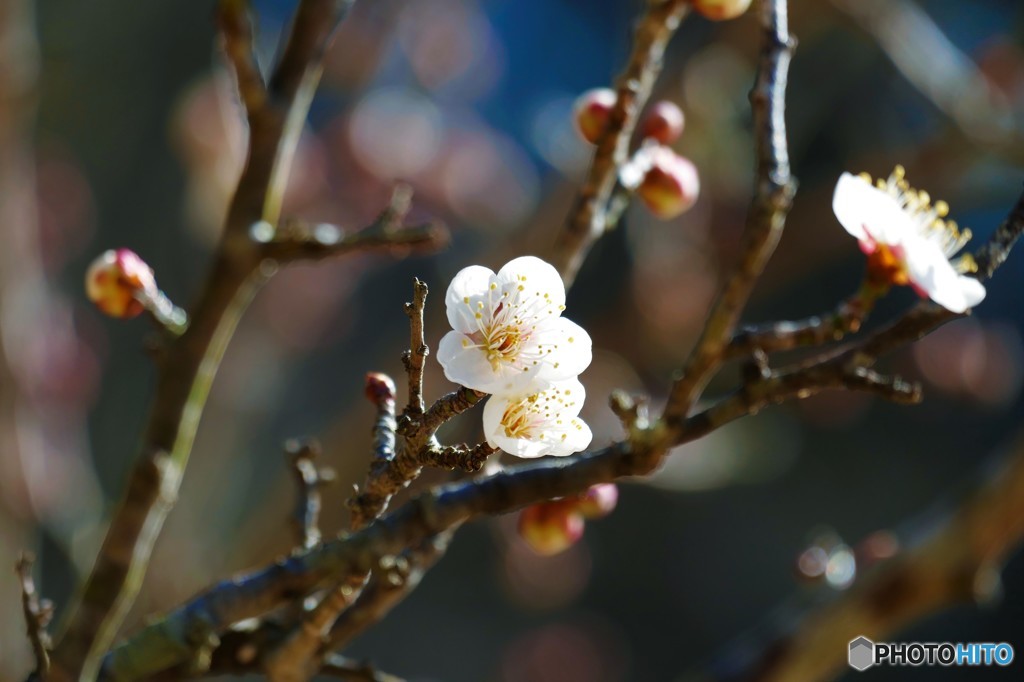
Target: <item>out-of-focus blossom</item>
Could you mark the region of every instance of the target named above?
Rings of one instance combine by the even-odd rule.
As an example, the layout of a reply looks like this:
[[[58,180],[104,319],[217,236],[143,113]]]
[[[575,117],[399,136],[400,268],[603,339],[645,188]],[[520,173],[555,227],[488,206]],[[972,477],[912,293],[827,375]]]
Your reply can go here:
[[[609,116],[616,103],[617,97],[616,92],[608,88],[595,88],[585,92],[577,98],[574,107],[574,118],[577,130],[583,139],[592,144],[598,144],[607,127]]]
[[[88,269],[85,280],[87,296],[101,311],[110,316],[120,318],[133,318],[145,310],[144,297],[155,298],[159,293],[153,271],[140,257],[131,250],[122,248],[105,252],[95,259]]]
[[[667,147],[656,145],[650,145],[641,149],[620,172],[620,180],[624,186],[635,191],[646,207],[656,216],[663,219],[674,218],[693,207],[699,197],[700,187],[699,175],[694,164]]]
[[[578,416],[585,399],[585,389],[577,378],[554,383],[550,388],[539,392],[517,396],[492,396],[485,406],[483,416],[484,433],[489,444],[513,455],[526,458],[546,456],[565,456],[585,449],[592,440],[591,430]]]
[[[669,145],[678,140],[684,130],[684,115],[679,106],[670,101],[663,100],[654,104],[641,121],[639,129],[640,136],[645,139],[650,138],[662,144]]]
[[[844,173],[837,184],[833,199],[833,208],[836,216],[845,229],[859,241],[861,249],[868,257],[868,280],[874,286],[909,285],[923,297],[929,298],[953,312],[961,313],[981,302],[985,296],[985,288],[978,280],[965,275],[973,266],[973,260],[965,256],[951,263],[951,259],[971,237],[969,230],[959,230],[955,222],[944,220],[949,210],[945,202],[938,201],[933,205],[928,193],[911,188],[904,178],[904,169],[898,165],[888,179],[872,184],[870,177]]]
[[[438,347],[438,358],[449,380],[482,392],[525,397],[556,382],[578,376],[591,363],[591,338],[580,326],[561,316],[565,301],[564,285],[556,269],[537,257],[516,258],[496,273],[482,266],[468,266],[455,276],[446,293],[447,316],[453,330],[443,337]]]
[[[617,505],[619,492],[617,485],[613,483],[605,483],[592,486],[578,498],[578,509],[583,516],[588,519],[598,519],[609,515]]]
[[[527,507],[519,514],[518,533],[535,553],[546,556],[561,553],[577,542],[584,534],[585,520],[573,503],[560,500],[556,500]]]
[[[429,99],[407,88],[382,88],[371,92],[357,104],[352,114],[349,126],[350,143],[354,157],[367,170],[379,178],[387,180],[409,178],[427,169],[434,161],[440,149],[442,138],[441,115],[437,108]]]
[[[693,0],[692,4],[695,10],[707,18],[713,20],[727,20],[735,18],[743,14],[749,7],[753,0]]]

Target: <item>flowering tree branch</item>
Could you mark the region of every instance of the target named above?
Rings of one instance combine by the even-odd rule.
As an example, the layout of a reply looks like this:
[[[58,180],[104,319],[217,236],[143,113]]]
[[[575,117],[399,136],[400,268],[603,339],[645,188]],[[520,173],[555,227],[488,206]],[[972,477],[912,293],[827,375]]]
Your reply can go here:
[[[918,620],[959,603],[986,600],[998,591],[1000,567],[1008,555],[1024,542],[1024,441],[1019,436],[1011,456],[991,476],[979,485],[937,526],[932,518],[928,519],[929,534],[905,551],[870,570],[847,591],[800,616],[793,628],[769,641],[762,652],[740,671],[716,676],[720,680],[798,680],[832,678],[845,664],[847,643],[860,635],[883,640]]]
[[[748,213],[740,259],[713,306],[701,335],[679,378],[673,386],[663,415],[666,419],[677,420],[685,417],[724,358],[740,316],[759,277],[780,239],[797,185],[790,174],[785,122],[785,93],[789,65],[796,42],[788,33],[787,2],[766,1],[759,4],[763,36],[757,80],[750,96],[754,118],[757,176],[755,197]]]
[[[869,392],[899,402],[919,402],[921,387],[873,370],[879,357],[920,337],[957,314],[925,303],[877,332],[787,366],[772,368],[767,353],[802,346],[820,346],[857,330],[870,304],[852,299],[830,316],[736,331],[741,314],[781,234],[796,188],[789,168],[784,112],[787,74],[794,43],[788,32],[786,0],[760,2],[763,42],[757,80],[752,93],[757,161],[755,197],[750,207],[739,261],[713,306],[707,325],[671,392],[661,419],[649,420],[644,402],[616,394],[612,404],[629,437],[602,450],[515,466],[488,477],[464,480],[423,492],[390,513],[390,500],[429,467],[476,471],[495,450],[491,445],[444,445],[436,439],[438,427],[481,402],[487,393],[464,386],[426,406],[422,371],[429,352],[422,327],[427,285],[417,280],[406,312],[410,321],[410,346],[405,356],[409,401],[399,415],[393,382],[382,375],[368,376],[367,393],[376,408],[373,457],[365,481],[348,503],[352,515],[350,533],[321,542],[315,525],[320,473],[310,457],[293,456],[300,490],[301,549],[269,566],[213,586],[109,650],[96,668],[138,587],[156,537],[177,491],[209,386],[238,319],[269,271],[262,263],[321,258],[371,248],[437,247],[444,239],[435,227],[401,227],[409,207],[408,191],[400,187],[381,216],[364,231],[347,233],[337,227],[280,221],[281,195],[330,35],[352,1],[302,0],[277,65],[265,86],[253,57],[251,27],[240,1],[223,0],[220,16],[226,47],[250,121],[249,160],[232,204],[207,284],[191,313],[192,323],[161,355],[157,395],[141,456],[69,627],[54,653],[54,679],[102,678],[114,680],[185,677],[235,672],[262,672],[274,680],[304,680],[319,672],[341,676],[361,673],[330,654],[384,615],[418,584],[463,522],[484,515],[505,513],[544,501],[581,495],[593,485],[653,472],[671,449],[770,405],[834,389]],[[554,258],[563,282],[571,284],[586,254],[620,208],[614,193],[635,125],[660,67],[665,46],[691,5],[687,0],[651,0],[636,29],[633,52],[619,80],[617,98],[587,178],[555,248]],[[1018,203],[1007,222],[977,255],[980,279],[990,276],[1023,230],[1024,204]],[[711,378],[728,358],[746,354],[742,385],[697,412],[693,410]],[[487,337],[488,352],[504,352],[520,341],[503,336],[495,347]],[[363,669],[364,679],[381,679]]]
[[[631,135],[662,66],[662,59],[666,46],[690,8],[688,0],[649,0],[647,10],[636,24],[632,52],[626,67],[617,80],[617,99],[609,115],[605,131],[599,142],[588,174],[577,196],[563,229],[557,237],[551,260],[567,285],[571,284],[594,242],[603,234],[608,226],[607,215],[618,179],[618,171],[628,158]]]

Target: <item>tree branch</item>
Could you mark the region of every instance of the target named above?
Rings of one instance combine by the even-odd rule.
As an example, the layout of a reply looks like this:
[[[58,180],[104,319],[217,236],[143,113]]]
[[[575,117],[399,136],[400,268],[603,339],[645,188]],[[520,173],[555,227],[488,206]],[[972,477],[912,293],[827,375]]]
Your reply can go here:
[[[636,24],[632,52],[626,67],[617,80],[617,100],[609,116],[606,130],[599,142],[588,174],[554,246],[551,261],[561,274],[567,286],[572,283],[589,250],[606,229],[606,216],[621,166],[628,158],[631,137],[639,115],[649,97],[653,84],[661,70],[665,48],[690,8],[688,0],[648,0],[648,9]]]
[[[663,416],[672,422],[684,419],[723,359],[740,316],[759,277],[780,239],[797,185],[790,174],[785,123],[785,94],[790,60],[796,44],[788,32],[787,5],[786,0],[761,0],[759,6],[763,36],[757,80],[750,96],[753,111],[756,148],[756,193],[748,214],[739,261],[713,306],[700,338],[679,378],[673,386]]]
[[[254,40],[252,19],[248,0],[220,0],[218,8],[218,22],[224,45],[224,51],[235,72],[238,93],[247,113],[250,118],[258,114],[266,104],[267,90],[256,57],[253,44]]]
[[[405,552],[403,556],[408,569],[384,580],[376,579],[363,591],[353,605],[336,620],[323,646],[323,651],[342,650],[360,633],[380,621],[409,594],[417,588],[424,574],[444,555],[454,534],[454,529],[428,539],[416,549]]]
[[[425,360],[429,353],[429,348],[425,341],[423,316],[427,296],[429,291],[427,285],[418,279],[414,279],[414,297],[412,303],[405,303],[405,312],[410,321],[410,349],[403,356],[403,361],[408,377],[408,404],[405,412],[411,416],[422,414],[425,408],[423,396],[423,373]]]

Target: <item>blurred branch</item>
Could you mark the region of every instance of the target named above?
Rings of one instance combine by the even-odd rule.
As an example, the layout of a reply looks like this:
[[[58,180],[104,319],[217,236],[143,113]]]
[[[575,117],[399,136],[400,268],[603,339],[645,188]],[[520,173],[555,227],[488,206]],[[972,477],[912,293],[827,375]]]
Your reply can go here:
[[[811,317],[796,321],[781,321],[744,327],[733,336],[725,350],[725,359],[751,354],[756,350],[769,353],[809,346],[818,346],[840,340],[847,334],[857,332],[870,311],[873,301],[865,297],[862,291],[842,302],[834,311],[824,315]]]
[[[303,549],[311,548],[320,542],[321,536],[318,526],[318,522],[321,506],[321,488],[335,481],[335,473],[331,469],[318,467],[316,461],[320,455],[320,445],[315,441],[289,441],[286,445],[286,454],[289,459],[296,482],[297,497],[293,519],[296,534],[297,546]]]
[[[609,116],[606,130],[598,145],[588,174],[576,198],[562,231],[558,234],[550,260],[562,275],[567,286],[571,284],[591,247],[606,230],[607,214],[620,167],[628,159],[630,140],[639,114],[650,95],[651,89],[662,67],[662,60],[666,46],[690,8],[688,0],[648,0],[647,12],[636,23],[632,53],[625,69],[617,79],[617,100]]]
[[[253,225],[250,232],[262,256],[286,264],[298,260],[319,260],[358,251],[385,250],[399,251],[418,250],[437,250],[447,245],[448,233],[442,225],[435,223],[413,226],[403,226],[402,222],[408,212],[412,195],[410,188],[401,184],[394,191],[388,205],[370,225],[361,230],[350,232],[326,223],[312,224],[291,220],[283,222],[277,229],[264,221]]]
[[[797,186],[790,173],[785,122],[785,97],[789,64],[796,44],[788,32],[788,10],[786,0],[761,0],[758,5],[763,35],[757,78],[750,96],[754,120],[756,163],[756,193],[748,213],[739,262],[727,280],[710,313],[701,335],[678,380],[674,382],[663,417],[673,422],[685,417],[724,358],[739,318],[759,277],[780,239]]]
[[[1024,433],[1018,439],[1012,454],[993,475],[974,489],[939,526],[932,517],[925,520],[930,532],[914,547],[877,566],[837,598],[800,616],[796,623],[787,623],[787,633],[777,633],[768,646],[740,670],[713,677],[717,679],[769,681],[831,679],[846,665],[847,644],[859,635],[882,640],[927,616],[960,603],[990,599],[998,590],[1000,565],[1024,540]]]
[[[96,677],[100,661],[138,591],[156,539],[177,494],[208,393],[226,347],[241,316],[264,277],[259,268],[266,255],[250,235],[251,225],[277,222],[283,186],[320,72],[320,61],[334,28],[351,5],[351,1],[301,0],[284,51],[270,81],[265,106],[250,115],[249,157],[228,212],[224,234],[214,255],[211,273],[190,316],[192,320],[186,332],[172,341],[160,359],[155,399],[140,451],[123,498],[117,505],[95,564],[77,603],[69,613],[67,628],[54,649],[52,677],[58,681]]]
[[[424,575],[445,553],[454,533],[454,529],[429,538],[417,548],[403,553],[408,569],[403,573],[372,581],[351,607],[338,618],[323,645],[322,651],[342,650],[359,634],[380,621],[409,594],[416,589]]]
[[[50,664],[49,652],[51,645],[47,627],[53,616],[53,603],[39,599],[32,574],[35,557],[27,553],[22,553],[15,567],[20,583],[23,615],[26,627],[26,633],[31,644],[36,662],[35,676],[41,680],[46,680],[49,674]]]
[[[328,658],[324,663],[319,672],[324,676],[333,677],[351,682],[404,682],[403,679],[377,670],[370,664],[363,662],[355,662],[341,656],[336,655]]]
[[[886,55],[907,80],[955,123],[967,136],[1019,161],[1024,153],[1024,133],[1015,121],[1013,109],[1005,94],[991,85],[986,77],[968,56],[958,49],[924,10],[911,0],[831,0],[833,5],[854,19],[858,25],[873,37]]]
[[[247,112],[250,117],[261,111],[266,104],[267,90],[256,57],[253,44],[254,40],[252,19],[248,0],[219,0],[218,17],[221,35],[223,39],[225,53],[233,68],[236,78],[238,92]]]

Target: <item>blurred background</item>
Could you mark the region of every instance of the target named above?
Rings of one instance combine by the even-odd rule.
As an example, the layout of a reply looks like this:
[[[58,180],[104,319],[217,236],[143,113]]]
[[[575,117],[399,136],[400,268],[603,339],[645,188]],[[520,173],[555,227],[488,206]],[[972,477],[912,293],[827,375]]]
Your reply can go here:
[[[341,481],[325,502],[324,532],[345,526],[344,496],[368,465],[372,407],[362,397],[362,375],[373,369],[399,375],[413,275],[431,284],[428,340],[435,345],[445,329],[442,292],[457,269],[476,262],[496,269],[516,254],[544,254],[585,171],[591,151],[572,130],[571,103],[583,89],[609,84],[626,59],[637,0],[385,0],[358,3],[334,43],[288,187],[286,215],[363,226],[383,206],[395,179],[415,187],[414,218],[440,217],[454,233],[450,250],[427,258],[359,257],[281,272],[258,297],[233,341],[211,397],[178,504],[165,529],[128,628],[218,579],[288,552],[292,485],[280,444],[291,436],[319,436]],[[615,514],[589,525],[583,542],[556,558],[536,558],[515,535],[513,517],[476,522],[459,533],[446,558],[391,618],[359,639],[350,653],[412,680],[570,682],[687,679],[740,664],[761,638],[806,604],[847,587],[881,540],[910,537],[1015,440],[1024,414],[1024,253],[1013,253],[975,313],[885,361],[885,368],[924,382],[927,398],[919,407],[893,407],[870,396],[834,393],[762,412],[681,449],[653,479],[626,483]],[[11,566],[21,548],[38,552],[42,591],[62,609],[95,555],[106,510],[121,490],[150,401],[154,373],[144,350],[147,322],[106,320],[83,297],[83,272],[96,253],[124,245],[152,264],[162,287],[180,305],[195,297],[242,161],[247,131],[214,35],[214,0],[144,3],[7,0],[0,8],[0,565]],[[829,309],[858,286],[863,257],[830,213],[831,189],[842,170],[883,175],[902,162],[912,184],[950,202],[953,217],[983,238],[996,227],[1018,196],[1024,176],[1024,7],[1016,0],[880,2],[792,2],[792,29],[800,42],[788,95],[791,154],[800,190],[786,233],[747,314],[748,321],[802,317]],[[747,93],[753,80],[758,36],[752,15],[722,25],[691,17],[672,44],[654,97],[680,103],[688,120],[677,150],[698,164],[702,196],[694,210],[669,223],[655,220],[638,204],[593,251],[569,297],[567,316],[588,328],[594,340],[595,362],[583,376],[590,400],[583,413],[600,446],[622,435],[605,399],[614,387],[650,394],[656,406],[694,340],[723,271],[733,258],[750,194],[752,158]],[[1018,551],[1006,567],[1001,599],[946,611],[901,636],[900,640],[1009,641],[1024,655],[1024,559]],[[14,575],[0,572],[0,680],[21,680],[30,666]],[[270,63],[294,2],[256,1],[261,60]],[[872,321],[878,324],[914,302],[914,294],[901,290],[883,301]],[[479,414],[469,414],[446,429],[450,440],[479,440]],[[932,668],[899,670],[899,680],[951,679],[967,673]],[[796,559],[812,545],[827,574],[802,575]],[[432,360],[426,379],[430,398],[452,390]],[[725,371],[708,396],[729,390],[735,374]],[[1012,671],[974,670],[971,677],[1003,679]]]

